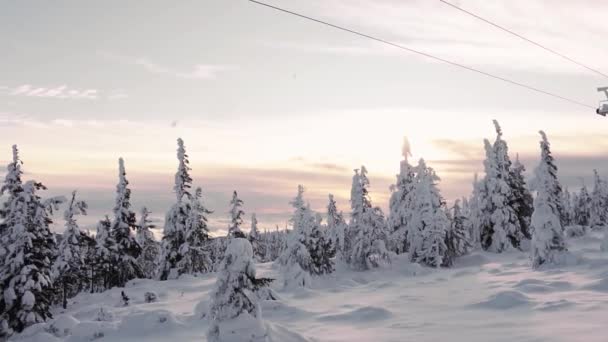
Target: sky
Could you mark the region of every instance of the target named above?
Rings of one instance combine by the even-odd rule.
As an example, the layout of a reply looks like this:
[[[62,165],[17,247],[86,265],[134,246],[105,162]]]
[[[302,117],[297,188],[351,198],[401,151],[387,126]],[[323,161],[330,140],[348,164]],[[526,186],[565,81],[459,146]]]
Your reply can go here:
[[[606,120],[590,109],[527,90],[260,6],[244,0],[162,1],[130,2],[116,1],[92,2],[60,1],[0,1],[0,165],[8,164],[12,144],[19,144],[27,179],[42,181],[50,188],[43,196],[67,195],[75,188],[90,207],[89,215],[80,219],[84,227],[91,227],[112,209],[119,157],[124,157],[135,210],[147,205],[160,223],[173,199],[172,184],[176,167],[176,138],[183,137],[190,158],[195,186],[202,186],[206,205],[215,212],[210,217],[212,231],[220,235],[227,227],[230,194],[236,189],[244,201],[246,214],[257,213],[261,228],[284,227],[290,212],[289,201],[296,193],[298,183],[304,185],[312,208],[324,212],[328,193],[334,193],[341,210],[347,211],[352,171],[364,164],[369,172],[372,202],[385,208],[400,163],[402,138],[407,135],[412,146],[412,164],[422,157],[439,173],[441,193],[450,201],[470,193],[474,172],[482,172],[483,138],[495,139],[492,119],[500,121],[513,159],[517,153],[531,175],[539,157],[539,128],[547,132],[564,185],[574,190],[597,169],[604,175],[608,170]],[[602,95],[595,88],[608,85],[608,80],[433,0],[267,0],[271,4],[362,31],[428,53],[596,106]],[[606,1],[524,0],[496,1],[453,0],[456,4],[597,69],[608,73]]]

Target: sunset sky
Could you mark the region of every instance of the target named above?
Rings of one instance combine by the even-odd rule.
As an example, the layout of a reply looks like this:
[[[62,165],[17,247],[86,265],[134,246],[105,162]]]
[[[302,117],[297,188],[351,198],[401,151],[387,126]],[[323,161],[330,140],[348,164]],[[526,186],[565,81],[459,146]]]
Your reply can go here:
[[[194,184],[202,186],[211,215],[212,230],[226,230],[229,197],[235,188],[242,195],[247,213],[257,212],[261,228],[283,227],[290,212],[288,202],[302,183],[313,208],[324,212],[328,193],[335,193],[341,209],[347,212],[352,170],[363,164],[369,169],[372,201],[386,209],[390,186],[399,168],[403,135],[409,136],[415,161],[422,156],[438,171],[442,193],[449,201],[470,193],[474,171],[482,171],[483,137],[494,139],[492,118],[501,122],[513,159],[517,152],[529,171],[533,170],[539,155],[537,130],[547,131],[563,183],[572,189],[580,187],[582,177],[588,180],[593,168],[608,174],[608,119],[595,115],[594,110],[578,106],[291,16],[242,0],[201,0],[174,2],[74,1],[2,2],[0,9],[0,164],[7,165],[14,142],[20,147],[27,178],[35,178],[50,187],[45,196],[65,194],[76,188],[91,207],[89,216],[80,220],[88,228],[112,209],[118,158],[124,156],[136,211],[146,204],[159,219],[171,204],[173,175],[176,169],[176,138],[183,137],[191,162]],[[595,88],[608,85],[603,78],[433,0],[268,0],[272,4],[347,26],[420,50],[596,106],[601,97]],[[508,1],[458,0],[459,5],[607,73],[608,1],[514,0]]]

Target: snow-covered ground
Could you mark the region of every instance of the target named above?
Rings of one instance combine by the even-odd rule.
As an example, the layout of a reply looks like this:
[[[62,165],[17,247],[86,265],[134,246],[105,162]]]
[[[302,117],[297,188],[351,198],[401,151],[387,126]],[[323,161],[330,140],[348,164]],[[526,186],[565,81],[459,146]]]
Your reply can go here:
[[[434,270],[409,263],[402,257],[394,261],[390,269],[356,272],[341,268],[334,274],[318,279],[312,287],[277,291],[281,300],[262,302],[262,312],[273,341],[485,341],[606,341],[608,337],[608,256],[600,251],[601,234],[591,233],[584,237],[568,240],[570,250],[582,259],[575,265],[535,271],[530,268],[527,254],[516,252],[501,254],[476,252],[459,259],[454,268]],[[203,317],[215,282],[214,274],[197,278],[189,277],[168,281],[134,280],[126,287],[95,294],[82,294],[71,300],[68,310],[54,309],[54,320],[31,327],[12,339],[22,341],[204,341],[208,323]],[[258,276],[278,276],[270,264],[259,264]],[[145,303],[144,292],[155,292],[158,296],[158,302]],[[123,306],[120,293],[123,289],[131,299],[130,306]]]

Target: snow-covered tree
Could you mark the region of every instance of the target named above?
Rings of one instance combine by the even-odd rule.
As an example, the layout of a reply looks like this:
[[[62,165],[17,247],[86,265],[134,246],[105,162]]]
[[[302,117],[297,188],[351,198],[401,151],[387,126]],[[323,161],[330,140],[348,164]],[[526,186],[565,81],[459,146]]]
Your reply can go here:
[[[558,170],[551,152],[549,143],[543,131],[539,131],[543,139],[541,142],[542,159],[546,162],[548,175],[547,184],[548,184],[551,195],[550,199],[555,202],[554,204],[557,209],[562,229],[564,228],[567,221],[567,214],[563,206],[562,198],[563,196],[562,191],[562,187],[558,179],[557,174]]]
[[[471,223],[468,217],[462,212],[459,200],[456,200],[452,208],[451,215],[451,225],[446,234],[446,245],[451,256],[449,257],[454,258],[462,256],[468,253],[472,246],[469,235]]]
[[[174,189],[176,196],[178,202],[182,200],[185,196],[190,197],[189,189],[192,187],[192,179],[189,174],[189,172],[191,169],[189,165],[189,159],[185,149],[184,143],[182,139],[178,137],[177,141],[178,145],[177,153],[178,165],[178,169],[175,175],[175,182]]]
[[[311,228],[308,245],[307,246],[312,260],[313,268],[311,272],[314,275],[319,275],[331,273],[334,271],[334,263],[332,259],[334,252],[334,248],[332,245],[331,240],[327,238],[322,228],[322,220],[320,214],[317,213],[315,220],[310,222],[313,224]]]
[[[408,234],[410,241],[409,257],[411,261],[421,263],[432,267],[451,266],[455,252],[450,253],[446,244],[447,234],[450,227],[450,222],[444,209],[445,204],[435,184],[439,179],[434,170],[426,165],[423,159],[421,159],[416,167],[416,179],[414,193],[415,202],[414,203],[412,217],[408,225]],[[459,244],[454,242],[455,245]]]
[[[522,234],[527,239],[531,239],[530,223],[533,210],[533,198],[531,193],[526,184],[524,175],[525,167],[519,162],[519,155],[517,155],[510,172],[510,185],[512,192],[512,205],[518,218]]]
[[[230,215],[231,221],[228,230],[228,237],[245,237],[245,235],[240,228],[243,222],[242,216],[246,213],[242,210],[243,202],[238,196],[237,192],[234,190],[230,204],[231,208],[230,211]]]
[[[403,159],[400,164],[400,172],[396,177],[396,184],[391,186],[391,195],[389,203],[389,213],[388,220],[389,231],[391,235],[391,248],[397,253],[405,253],[408,249],[407,226],[412,214],[413,192],[415,186],[414,181],[415,175],[413,171],[413,167],[408,163],[408,158],[411,154],[410,149],[410,144],[405,137],[402,151]]]
[[[315,222],[315,217],[311,210],[305,205],[303,197],[304,187],[299,184],[297,196],[290,203],[294,209],[294,213],[291,221],[294,227],[289,234],[286,248],[277,260],[284,277],[284,286],[288,287],[295,286],[307,286],[311,281],[311,275],[314,270],[313,260],[309,250],[311,233]]]
[[[84,288],[87,277],[85,260],[86,256],[84,253],[87,241],[86,236],[80,229],[76,220],[76,215],[86,215],[87,205],[84,201],[76,201],[76,191],[73,191],[67,208],[64,213],[65,225],[65,230],[58,248],[59,254],[53,266],[53,273],[54,283],[62,303],[63,309],[67,308],[67,299],[75,296]]]
[[[535,186],[537,193],[534,203],[534,211],[532,217],[533,235],[531,252],[532,264],[535,269],[542,265],[556,263],[560,261],[560,255],[567,250],[565,245],[558,207],[558,203],[560,203],[560,193],[556,191],[556,170],[550,152],[549,144],[546,135],[543,131],[539,131],[542,139],[540,142],[541,150],[541,159],[539,165],[536,170],[536,182]]]
[[[262,312],[255,293],[257,288],[256,273],[251,244],[244,238],[235,237],[230,239],[218,275],[215,289],[211,296],[212,300],[208,315],[210,324],[207,336],[209,342],[218,342],[241,341],[258,342],[267,341],[268,334],[262,320]]]
[[[564,213],[564,227],[574,224],[574,205],[572,196],[568,188],[563,190],[562,195],[560,199]]]
[[[605,181],[601,179],[596,169],[594,171],[594,187],[591,194],[590,211],[590,220],[589,224],[592,229],[597,230],[602,230],[607,225],[608,219],[608,187]]]
[[[113,210],[114,217],[110,231],[110,234],[114,240],[116,249],[113,257],[115,264],[115,274],[110,283],[110,287],[119,286],[124,286],[129,280],[143,276],[142,272],[137,261],[137,259],[141,253],[141,247],[136,241],[133,233],[137,227],[135,214],[131,209],[131,205],[130,201],[131,195],[131,191],[128,186],[129,182],[127,181],[123,158],[119,158],[119,181],[116,188],[116,197],[115,206]]]
[[[387,239],[386,221],[382,210],[378,207],[374,207],[363,214],[359,222],[354,230],[352,252],[351,250],[350,261],[352,267],[359,270],[363,270],[386,266],[391,263],[389,251],[386,246]]]
[[[110,288],[110,280],[114,275],[114,254],[116,250],[116,244],[112,236],[110,231],[112,223],[109,217],[106,215],[104,219],[99,221],[96,228],[94,255],[92,258],[91,277],[91,292],[102,291]]]
[[[141,246],[141,253],[137,260],[144,277],[151,279],[155,277],[155,274],[158,267],[158,259],[160,251],[160,247],[151,230],[156,227],[149,218],[150,212],[146,207],[142,207],[141,214],[139,222],[137,226],[136,239],[137,243]]]
[[[580,191],[576,196],[574,203],[574,224],[582,226],[590,226],[590,221],[591,206],[592,201],[591,197],[588,192],[586,185],[583,184]]]
[[[288,203],[294,208],[294,212],[290,220],[294,231],[300,228],[306,229],[311,227],[308,224],[307,220],[311,219],[312,215],[308,210],[309,209],[304,200],[304,195],[305,190],[303,185],[298,185],[296,197]]]
[[[158,275],[161,280],[165,280],[171,277],[177,276],[178,273],[183,273],[176,269],[177,265],[181,260],[182,256],[179,252],[180,248],[185,242],[185,231],[186,221],[190,214],[190,209],[189,205],[192,197],[190,190],[192,186],[192,179],[189,174],[190,169],[188,156],[186,152],[183,140],[179,137],[177,150],[178,168],[175,177],[174,191],[176,196],[176,201],[170,208],[165,217],[163,236],[161,244],[161,254],[159,258],[159,266]]]
[[[342,213],[338,211],[333,195],[329,193],[329,202],[327,208],[327,223],[328,237],[333,247],[334,253],[338,258],[343,259],[348,254],[348,250],[347,246],[349,245],[346,240],[347,236],[347,231],[346,233],[347,226]]]
[[[360,170],[356,168],[351,189],[351,219],[349,225],[349,234],[352,240],[352,245],[350,249],[350,254],[347,260],[351,267],[358,270],[364,270],[385,265],[391,262],[388,251],[386,247],[387,239],[387,232],[385,218],[379,207],[372,207],[372,203],[368,193],[369,182],[366,169],[363,165]]]
[[[4,259],[4,256],[7,252],[5,248],[9,244],[8,237],[8,227],[14,224],[8,216],[10,211],[10,207],[16,197],[23,191],[21,178],[23,174],[21,167],[23,163],[20,159],[17,145],[12,145],[12,161],[6,166],[6,175],[1,187],[0,188],[0,196],[6,196],[6,200],[0,208],[0,268]]]
[[[52,262],[55,258],[57,251],[55,239],[49,228],[52,212],[57,209],[60,199],[51,199],[43,202],[37,193],[38,190],[46,189],[42,184],[31,181],[27,181],[16,195],[8,207],[6,214],[8,224],[6,233],[10,242],[0,273],[0,283],[4,295],[0,299],[0,339],[5,338],[15,332],[19,332],[28,326],[36,323],[40,323],[51,317],[50,306],[54,293],[52,277]]]
[[[469,200],[468,201],[468,216],[470,219],[470,237],[473,248],[481,248],[481,231],[482,227],[487,226],[490,219],[488,211],[486,209],[487,192],[485,188],[485,182],[479,181],[477,173],[475,173],[473,183],[473,191]]]
[[[260,262],[264,261],[265,255],[265,250],[266,246],[259,232],[257,225],[258,223],[257,218],[255,212],[251,216],[251,227],[250,232],[248,236],[248,240],[249,240],[252,246],[254,255],[254,259]]]
[[[189,214],[186,220],[184,230],[184,242],[178,251],[181,257],[177,265],[178,276],[184,273],[193,274],[209,272],[213,269],[213,264],[208,246],[209,234],[209,229],[207,225],[207,214],[213,213],[205,207],[202,201],[202,190],[199,186],[195,191],[195,193],[191,198],[189,206]]]
[[[485,176],[483,180],[481,202],[484,203],[484,212],[481,229],[481,244],[483,249],[493,252],[499,253],[510,248],[519,248],[519,244],[523,236],[518,218],[514,208],[509,204],[512,197],[512,192],[508,182],[508,171],[505,157],[506,147],[496,149],[492,147],[488,140],[484,140],[486,155],[484,162]],[[501,157],[497,156],[497,152],[501,153]]]

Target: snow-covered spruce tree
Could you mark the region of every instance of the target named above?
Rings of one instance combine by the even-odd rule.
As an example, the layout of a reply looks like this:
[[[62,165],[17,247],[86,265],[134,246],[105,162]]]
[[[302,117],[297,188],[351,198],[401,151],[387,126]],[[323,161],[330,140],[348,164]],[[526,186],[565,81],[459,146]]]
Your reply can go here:
[[[218,275],[215,289],[211,296],[212,300],[208,315],[210,324],[207,336],[209,342],[235,342],[239,341],[256,342],[267,341],[268,335],[262,319],[262,312],[255,293],[257,289],[256,282],[256,273],[251,244],[244,238],[234,237],[229,240]]]
[[[334,262],[332,259],[334,252],[334,248],[330,239],[327,238],[322,226],[322,220],[321,216],[318,212],[315,219],[316,220],[312,221],[313,225],[310,234],[308,248],[313,264],[312,274],[317,275],[328,274],[334,272]],[[312,211],[308,207],[308,211]]]
[[[527,239],[531,239],[530,223],[533,210],[533,197],[526,184],[524,175],[525,167],[519,162],[519,155],[517,155],[510,172],[510,185],[512,192],[512,205],[518,218],[523,236]]]
[[[483,191],[481,200],[484,205],[484,217],[482,221],[481,232],[481,245],[483,249],[492,252],[499,253],[510,248],[519,248],[519,244],[523,236],[518,218],[514,208],[510,205],[512,197],[512,192],[508,182],[508,171],[505,156],[506,148],[493,148],[488,140],[484,140],[486,155],[484,162],[485,175],[482,187]],[[497,152],[501,154],[497,157]]]
[[[49,226],[52,222],[51,217],[53,211],[62,200],[55,198],[42,202],[36,191],[46,189],[42,184],[31,181],[27,181],[23,186],[21,191],[17,193],[8,207],[6,215],[7,221],[11,224],[6,227],[9,243],[0,274],[0,284],[4,295],[0,299],[0,339],[6,338],[15,332],[20,332],[29,325],[42,322],[51,317],[50,306],[54,293],[52,277],[52,262],[55,258],[57,251],[54,235],[49,231]]]
[[[259,262],[264,261],[266,252],[265,251],[266,246],[259,231],[257,227],[258,222],[255,212],[251,216],[251,228],[248,237],[253,249],[254,259]]]
[[[303,199],[304,187],[299,184],[297,196],[290,203],[294,209],[294,213],[290,221],[292,222],[293,228],[288,236],[287,245],[286,249],[282,251],[277,261],[284,276],[284,287],[299,286],[307,286],[311,281],[311,273],[314,272],[314,264],[309,250],[312,228],[315,223],[315,219],[313,214],[305,204]]]
[[[410,145],[405,137],[402,153],[404,159],[400,162],[400,172],[396,177],[396,184],[391,186],[391,196],[389,202],[389,213],[388,220],[389,231],[391,235],[389,247],[397,253],[403,253],[408,251],[407,226],[409,220],[411,219],[413,198],[412,194],[415,186],[414,181],[415,175],[413,171],[413,167],[408,163],[408,156],[411,156]]]
[[[462,212],[459,200],[456,200],[452,208],[451,215],[451,225],[446,234],[446,245],[452,259],[458,257],[462,256],[468,253],[472,246],[469,235],[471,223],[468,217]]]
[[[445,204],[435,184],[439,179],[432,168],[427,167],[423,159],[421,159],[416,167],[416,179],[414,193],[415,200],[412,218],[408,224],[408,235],[410,238],[410,245],[409,256],[411,261],[427,265],[432,267],[451,266],[453,261],[453,256],[457,253],[454,251],[449,251],[446,243],[447,233],[450,228],[450,222],[444,209]],[[455,240],[454,245],[458,244]]]
[[[184,273],[176,269],[177,265],[181,260],[180,249],[185,240],[185,229],[186,221],[189,215],[190,208],[189,204],[192,196],[189,189],[192,187],[192,179],[189,174],[190,169],[188,156],[186,152],[183,140],[180,137],[177,141],[178,145],[177,153],[178,165],[178,169],[175,175],[174,191],[176,196],[176,201],[166,214],[162,241],[161,244],[161,254],[159,258],[159,263],[158,276],[162,281],[182,273]]]
[[[567,188],[562,191],[562,195],[560,199],[561,201],[562,207],[564,211],[564,228],[573,224],[574,222],[574,208],[573,199],[570,192]]]
[[[477,173],[474,173],[473,190],[470,198],[468,201],[468,216],[471,222],[469,235],[470,237],[472,246],[477,249],[481,247],[481,231],[482,227],[487,226],[490,219],[489,213],[486,209],[487,206],[485,201],[489,199],[485,187],[485,181],[479,181]]]
[[[583,184],[580,191],[576,196],[574,204],[574,224],[582,226],[590,226],[590,219],[591,205],[592,201],[587,189],[586,185]]]
[[[0,195],[4,195],[7,196],[6,201],[0,211],[0,218],[5,220],[12,202],[23,190],[23,186],[21,178],[23,174],[21,167],[23,163],[19,157],[19,151],[17,145],[12,145],[12,161],[6,166],[6,174],[0,190]],[[0,225],[1,233],[5,227],[6,229],[6,224],[10,224],[10,222],[2,222]]]
[[[589,224],[592,229],[597,230],[603,230],[607,224],[608,220],[608,188],[604,180],[601,179],[597,171],[598,170],[594,170],[594,187],[592,193],[591,192],[590,222]]]
[[[92,235],[88,229],[81,232],[81,238],[82,248],[81,252],[84,257],[83,272],[86,278],[82,280],[82,291],[87,291],[94,292],[96,284],[94,279],[97,257],[97,243],[95,235]]]
[[[141,248],[141,253],[137,260],[140,267],[145,278],[153,279],[155,277],[158,266],[158,259],[160,251],[160,247],[151,230],[156,227],[149,218],[150,212],[146,207],[142,207],[141,214],[139,222],[137,226],[137,231],[135,237],[137,242]]]
[[[21,177],[23,173],[21,169],[23,162],[20,160],[17,145],[12,145],[12,161],[6,166],[6,175],[1,187],[0,188],[0,196],[6,196],[6,200],[0,208],[0,268],[4,260],[4,256],[7,252],[5,246],[9,246],[8,235],[8,227],[14,224],[8,216],[11,204],[14,200],[23,190]]]
[[[180,260],[177,265],[178,275],[185,273],[190,274],[206,273],[212,271],[213,265],[209,249],[209,230],[207,224],[207,214],[213,213],[205,207],[202,201],[202,190],[199,186],[195,191],[195,194],[191,197],[189,214],[186,220],[184,230],[184,237],[185,241],[181,246],[178,252],[181,256]]]
[[[526,223],[530,218],[525,216],[526,210],[519,207],[525,203],[523,198],[519,198],[516,196],[524,196],[525,182],[522,184],[523,178],[517,181],[513,179],[514,176],[510,159],[508,153],[508,147],[506,142],[502,137],[502,129],[497,121],[493,120],[497,136],[493,146],[497,172],[496,175],[498,179],[498,185],[501,186],[506,182],[507,188],[503,190],[505,198],[504,207],[501,208],[501,204],[497,205],[498,211],[494,211],[493,214],[499,214],[494,217],[503,224],[512,228],[506,235],[512,247],[519,248],[521,241],[526,237],[521,226],[521,222]],[[523,168],[520,164],[521,172],[523,172]]]
[[[141,247],[136,241],[133,233],[137,227],[135,214],[131,209],[130,196],[131,198],[131,191],[128,187],[129,183],[126,178],[126,175],[123,158],[119,158],[119,181],[116,188],[116,197],[115,206],[113,210],[114,217],[110,231],[110,233],[116,245],[116,250],[113,256],[116,272],[110,281],[109,287],[119,286],[123,287],[129,280],[144,276],[138,263],[137,259],[141,253]]]
[[[560,219],[560,214],[557,204],[560,203],[560,195],[556,190],[555,168],[553,164],[553,159],[550,154],[549,143],[545,134],[543,131],[539,131],[542,138],[540,142],[541,152],[541,159],[539,165],[536,170],[536,182],[535,186],[537,193],[534,203],[534,211],[532,217],[533,235],[531,253],[532,265],[535,269],[542,265],[557,263],[560,261],[560,255],[567,250],[565,244]]]
[[[228,230],[228,237],[245,237],[245,235],[240,228],[243,222],[242,216],[246,213],[242,210],[243,202],[238,196],[237,192],[234,190],[230,205],[231,206],[230,213],[231,221]]]
[[[304,196],[305,189],[303,185],[298,185],[296,197],[288,203],[295,209],[293,215],[290,219],[291,224],[292,222],[293,231],[300,228],[310,228],[308,220],[312,219],[312,214],[307,210],[309,209],[304,200]],[[309,232],[307,231],[304,233],[309,234]],[[278,226],[277,229],[278,232]]]
[[[333,195],[329,193],[329,202],[327,208],[327,234],[333,248],[333,253],[338,259],[344,260],[345,255],[347,255],[348,251],[346,238],[347,236],[346,232],[347,226],[342,213],[338,211]]]
[[[386,247],[387,239],[386,223],[382,211],[377,207],[373,207],[368,193],[369,182],[366,169],[363,165],[360,170],[356,168],[351,190],[351,220],[349,226],[349,232],[352,240],[352,245],[350,249],[350,255],[347,261],[353,269],[360,270],[364,270],[387,265],[390,263],[390,257]]]
[[[59,254],[53,266],[53,276],[55,287],[58,293],[59,299],[64,309],[67,308],[67,299],[75,296],[86,286],[85,282],[87,278],[85,261],[86,255],[84,254],[86,241],[84,233],[81,232],[76,220],[76,215],[86,215],[87,205],[84,201],[76,201],[76,191],[73,191],[67,208],[64,213],[65,225],[65,229],[58,250]]]
[[[114,255],[116,252],[116,244],[110,232],[112,223],[109,217],[106,215],[104,219],[99,221],[96,228],[95,245],[93,260],[91,270],[91,293],[95,292],[99,292],[110,288],[110,280],[113,276],[115,267],[114,262]]]
[[[543,160],[546,160],[548,176],[548,184],[550,187],[549,189],[552,194],[551,199],[556,201],[554,204],[557,209],[560,220],[560,224],[563,230],[567,221],[567,215],[564,209],[562,201],[562,187],[558,179],[557,174],[558,170],[551,152],[549,143],[544,132],[543,131],[539,131],[543,139],[541,142],[541,151],[543,156]]]

